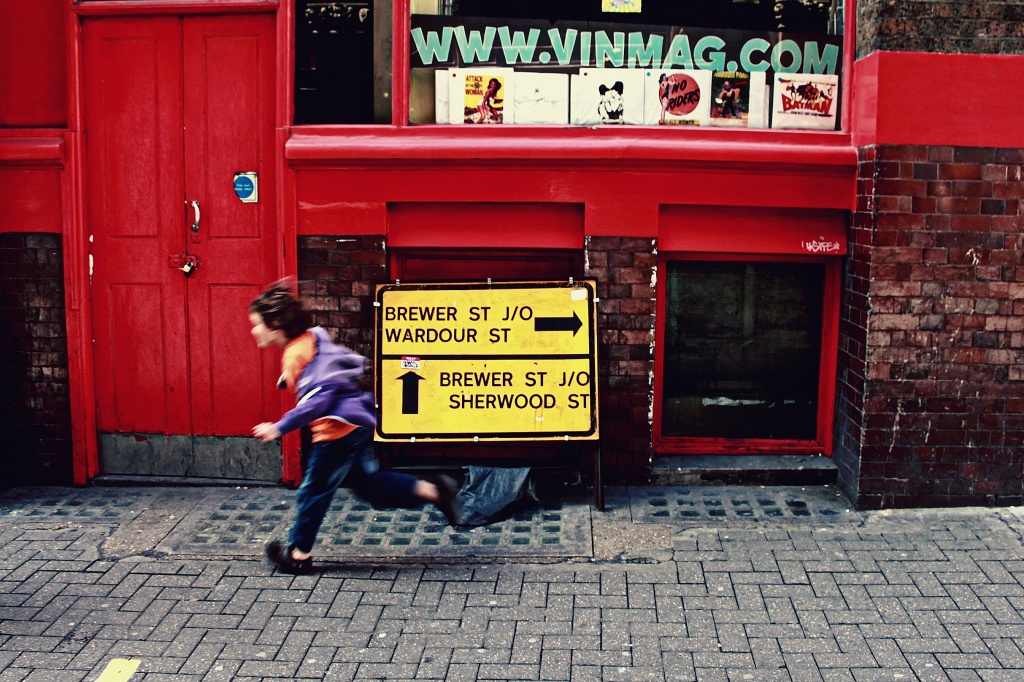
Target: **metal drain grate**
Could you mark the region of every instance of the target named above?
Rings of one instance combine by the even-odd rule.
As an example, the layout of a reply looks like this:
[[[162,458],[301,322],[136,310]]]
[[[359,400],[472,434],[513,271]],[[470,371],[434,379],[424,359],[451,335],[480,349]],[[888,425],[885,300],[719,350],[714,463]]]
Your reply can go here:
[[[160,491],[154,490],[119,488],[103,488],[23,487],[0,492],[0,520],[41,521],[108,522],[126,523],[150,506]]]
[[[322,525],[314,552],[318,558],[389,557],[413,557],[578,556],[591,554],[591,521],[588,501],[546,503],[497,523],[473,529],[456,529],[449,527],[440,511],[428,506],[418,509],[375,509],[346,490],[338,490]],[[157,549],[177,553],[228,555],[260,553],[267,540],[286,537],[293,518],[294,493],[283,490],[249,491],[203,500]]]
[[[712,522],[741,522],[778,520],[795,521],[847,521],[857,518],[848,500],[834,486],[806,487],[772,487],[768,488],[735,486],[681,487],[668,486],[655,488],[630,488],[630,507],[634,521],[650,523],[665,522],[702,524]]]

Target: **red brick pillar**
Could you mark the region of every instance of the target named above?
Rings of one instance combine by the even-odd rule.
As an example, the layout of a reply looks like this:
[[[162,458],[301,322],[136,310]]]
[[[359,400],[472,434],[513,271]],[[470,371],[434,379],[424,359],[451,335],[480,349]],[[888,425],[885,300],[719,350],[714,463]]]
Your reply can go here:
[[[863,148],[858,208],[854,216],[841,333],[839,398],[836,425],[840,477],[860,508],[1021,503],[1024,478],[1024,237],[1020,232],[1024,206],[1024,150],[915,145],[887,145]]]

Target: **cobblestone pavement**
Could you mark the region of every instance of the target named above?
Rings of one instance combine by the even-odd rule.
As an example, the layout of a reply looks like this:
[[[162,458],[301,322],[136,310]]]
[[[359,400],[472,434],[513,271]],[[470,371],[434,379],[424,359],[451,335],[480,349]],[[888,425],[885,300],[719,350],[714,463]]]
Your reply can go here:
[[[562,496],[492,526],[469,531],[446,528],[431,510],[372,510],[341,494],[322,532],[317,573],[296,577],[276,573],[259,557],[263,540],[283,533],[291,517],[292,492],[274,488],[21,488],[0,492],[0,680],[258,680],[660,680],[845,680],[1024,680],[1024,508],[855,512],[833,488],[650,487],[606,489],[607,510],[593,511],[588,491],[566,488]]]

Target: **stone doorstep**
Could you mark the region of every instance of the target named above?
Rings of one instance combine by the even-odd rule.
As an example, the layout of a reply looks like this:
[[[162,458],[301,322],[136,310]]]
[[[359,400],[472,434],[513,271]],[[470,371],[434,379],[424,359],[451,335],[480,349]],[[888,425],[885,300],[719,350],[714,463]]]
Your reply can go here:
[[[740,485],[827,485],[837,482],[837,468],[832,458],[818,455],[668,455],[654,457],[652,461],[651,482],[656,485],[700,485],[717,484]]]

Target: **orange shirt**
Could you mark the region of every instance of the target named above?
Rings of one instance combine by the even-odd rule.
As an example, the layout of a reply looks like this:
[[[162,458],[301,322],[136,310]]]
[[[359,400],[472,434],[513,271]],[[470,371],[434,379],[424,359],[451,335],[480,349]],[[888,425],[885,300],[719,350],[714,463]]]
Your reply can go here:
[[[303,370],[316,357],[316,337],[309,331],[289,341],[285,346],[282,358],[282,377],[289,389],[294,392],[296,384]],[[311,421],[312,442],[319,442],[336,440],[352,432],[357,427],[329,418],[323,418]]]

